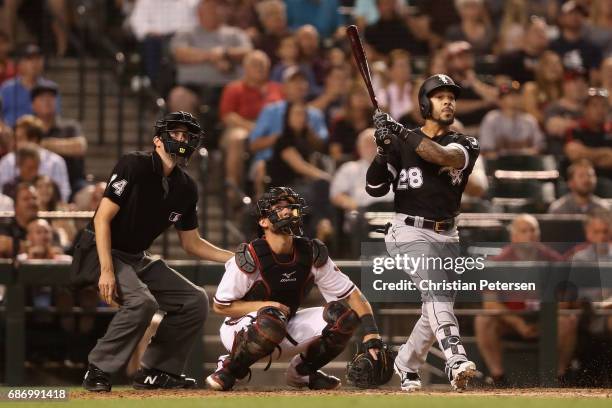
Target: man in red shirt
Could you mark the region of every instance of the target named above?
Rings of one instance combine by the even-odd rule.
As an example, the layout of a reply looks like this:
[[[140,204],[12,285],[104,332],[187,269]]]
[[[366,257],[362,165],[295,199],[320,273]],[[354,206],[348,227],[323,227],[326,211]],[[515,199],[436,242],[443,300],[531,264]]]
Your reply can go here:
[[[222,146],[224,150],[226,161],[226,180],[240,187],[244,166],[245,143],[249,133],[253,128],[260,111],[266,104],[278,101],[283,99],[281,84],[269,81],[270,61],[266,54],[258,49],[248,53],[245,57],[243,62],[244,78],[229,83],[223,90],[220,103],[220,118],[226,127],[222,140]]]

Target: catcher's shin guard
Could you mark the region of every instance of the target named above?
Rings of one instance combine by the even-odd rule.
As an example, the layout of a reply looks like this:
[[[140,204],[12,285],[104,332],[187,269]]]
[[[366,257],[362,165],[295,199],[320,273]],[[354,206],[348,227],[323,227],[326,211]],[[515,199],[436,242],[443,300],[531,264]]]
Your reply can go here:
[[[296,367],[296,371],[301,375],[310,375],[316,373],[318,369],[324,366],[331,361],[343,351],[355,330],[359,326],[360,322],[359,318],[355,312],[340,302],[336,301],[332,301],[325,306],[323,313],[324,320],[328,323],[323,330],[321,335],[312,341],[302,355],[302,363]]]
[[[230,354],[229,361],[225,366],[234,377],[240,379],[246,377],[249,372],[249,367],[260,359],[272,353],[276,347],[280,344],[286,335],[286,317],[279,309],[272,307],[264,307],[258,311],[255,321],[245,330],[238,333],[235,337],[232,350]]]

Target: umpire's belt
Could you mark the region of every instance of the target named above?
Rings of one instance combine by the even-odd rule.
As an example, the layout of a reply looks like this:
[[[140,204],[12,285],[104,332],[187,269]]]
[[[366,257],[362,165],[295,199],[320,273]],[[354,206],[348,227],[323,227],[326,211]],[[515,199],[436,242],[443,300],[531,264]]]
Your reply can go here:
[[[404,220],[405,224],[413,227],[429,229],[439,233],[448,231],[452,230],[455,226],[455,218],[439,221],[430,220],[422,217],[408,215]]]

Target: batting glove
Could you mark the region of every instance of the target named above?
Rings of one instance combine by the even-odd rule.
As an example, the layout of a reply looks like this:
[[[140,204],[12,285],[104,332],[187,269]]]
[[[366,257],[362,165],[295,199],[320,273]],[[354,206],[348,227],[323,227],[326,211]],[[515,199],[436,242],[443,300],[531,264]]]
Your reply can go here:
[[[401,124],[396,121],[388,114],[377,109],[373,117],[373,121],[377,129],[385,128],[389,130],[393,134],[397,135],[401,134],[404,128]]]
[[[373,120],[377,130],[386,129],[401,140],[407,143],[412,148],[416,148],[421,143],[423,136],[408,129],[396,121],[389,115],[377,109],[373,117]],[[379,154],[380,152],[380,144],[379,146]],[[377,146],[378,144],[378,138],[377,140]]]
[[[385,127],[381,127],[376,129],[374,135],[377,147],[378,154],[383,156],[387,156],[391,149],[392,135],[391,131]]]

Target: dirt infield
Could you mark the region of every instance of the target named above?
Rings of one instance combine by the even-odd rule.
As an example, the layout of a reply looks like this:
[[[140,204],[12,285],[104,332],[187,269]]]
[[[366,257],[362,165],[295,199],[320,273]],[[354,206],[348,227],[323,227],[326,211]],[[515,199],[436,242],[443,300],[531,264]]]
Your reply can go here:
[[[337,391],[321,391],[276,389],[254,390],[243,389],[230,392],[218,392],[207,390],[163,390],[141,391],[125,388],[121,388],[110,393],[93,393],[80,390],[70,391],[70,399],[84,400],[99,399],[157,399],[166,398],[247,397],[264,397],[277,396],[281,397],[302,396],[321,396],[325,395],[350,396],[403,395],[408,395],[404,392],[390,389],[378,390],[361,390],[349,388]],[[409,395],[422,396],[448,396],[456,397],[460,396],[471,397],[481,396],[486,397],[531,397],[554,398],[604,398],[612,399],[612,389],[579,389],[557,388],[523,388],[520,389],[486,390],[480,389],[467,391],[462,393],[452,392],[448,390],[427,390]]]

